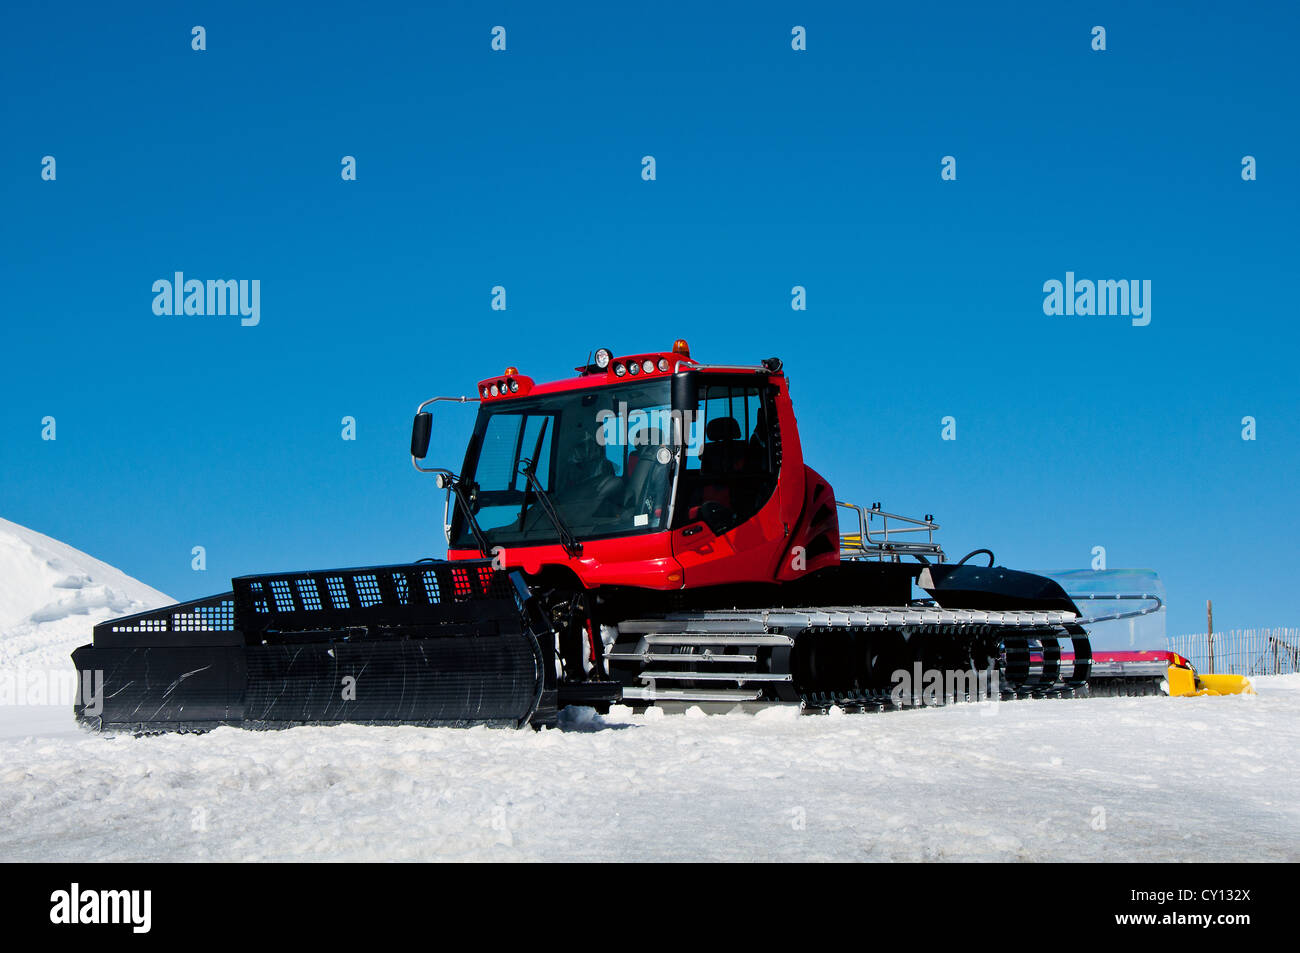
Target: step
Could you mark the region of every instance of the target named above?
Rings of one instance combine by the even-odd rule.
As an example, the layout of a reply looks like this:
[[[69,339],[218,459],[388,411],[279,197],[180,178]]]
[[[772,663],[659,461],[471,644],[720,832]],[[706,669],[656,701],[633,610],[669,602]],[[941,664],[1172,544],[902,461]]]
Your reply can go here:
[[[624,701],[636,701],[731,702],[758,701],[763,694],[759,689],[753,691],[741,689],[730,690],[720,689],[657,689],[646,687],[628,687],[623,690]]]
[[[792,682],[792,675],[766,672],[746,673],[687,672],[682,671],[642,671],[638,677],[644,681],[665,680],[720,681],[732,681],[743,684],[753,682]]]
[[[755,663],[759,660],[753,655],[704,653],[622,652],[608,652],[605,657],[610,660],[636,662],[702,662],[711,663],[722,662]]]
[[[793,638],[784,635],[760,634],[722,633],[710,635],[702,635],[682,633],[647,634],[645,637],[648,644],[657,645],[705,646],[712,645],[763,646],[788,646],[793,644]]]

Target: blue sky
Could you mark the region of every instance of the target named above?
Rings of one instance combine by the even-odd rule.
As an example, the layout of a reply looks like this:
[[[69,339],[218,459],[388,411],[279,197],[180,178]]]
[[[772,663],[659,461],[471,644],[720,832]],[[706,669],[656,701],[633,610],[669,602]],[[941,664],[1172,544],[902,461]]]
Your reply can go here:
[[[651,350],[684,335],[702,360],[785,359],[808,458],[844,498],[939,517],[950,553],[990,545],[1004,565],[1084,569],[1100,544],[1111,566],[1156,568],[1170,592],[1169,631],[1201,631],[1208,597],[1219,627],[1295,624],[1300,410],[1296,387],[1297,153],[1296,9],[1185,3],[839,5],[829,4],[480,5],[355,5],[269,10],[262,4],[27,5],[8,8],[3,38],[3,378],[0,385],[0,515],[71,543],[182,599],[225,589],[229,575],[273,569],[393,562],[442,553],[441,495],[405,456],[411,411],[428,395],[460,393],[511,363],[540,380],[563,376],[594,347]],[[190,277],[260,279],[261,324],[246,328],[230,317],[155,316],[151,283],[180,270]],[[1042,284],[1066,275],[1152,281],[1152,324],[1138,329],[1121,317],[1044,316]],[[432,456],[457,467],[473,412],[459,407],[439,415]],[[807,287],[808,311],[791,312],[790,288]],[[489,310],[492,286],[507,287],[507,312]],[[807,27],[808,51],[790,50],[793,25]],[[192,546],[207,547],[207,572],[190,570]],[[940,181],[942,156],[957,157],[957,181]],[[341,156],[357,157],[357,181],[340,179]],[[1242,156],[1257,157],[1258,181],[1241,180]],[[1107,28],[1107,51],[1090,50],[1092,26]],[[358,440],[340,440],[342,416],[356,417]],[[207,51],[190,50],[193,25],[207,28]],[[507,51],[488,48],[496,24],[507,27]],[[957,441],[939,439],[944,415],[957,418]],[[1244,415],[1257,418],[1258,440],[1240,439]],[[40,440],[44,416],[57,418],[57,441]],[[656,156],[657,181],[640,179],[645,154]],[[57,180],[41,180],[42,156],[56,157]]]

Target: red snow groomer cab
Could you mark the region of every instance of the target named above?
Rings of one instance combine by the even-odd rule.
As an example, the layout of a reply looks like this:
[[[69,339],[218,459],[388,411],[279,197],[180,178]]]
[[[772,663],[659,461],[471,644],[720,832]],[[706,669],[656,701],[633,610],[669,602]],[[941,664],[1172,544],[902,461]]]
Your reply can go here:
[[[479,384],[480,413],[462,467],[463,483],[471,488],[469,508],[460,507],[450,522],[448,553],[451,559],[481,558],[485,541],[501,562],[534,577],[546,574],[584,591],[615,587],[665,591],[740,584],[789,582],[840,563],[840,536],[834,496],[828,482],[805,464],[786,379],[777,358],[752,366],[708,366],[692,361],[686,341],[678,339],[671,351],[614,358],[604,348],[571,379],[539,384],[512,369]]]

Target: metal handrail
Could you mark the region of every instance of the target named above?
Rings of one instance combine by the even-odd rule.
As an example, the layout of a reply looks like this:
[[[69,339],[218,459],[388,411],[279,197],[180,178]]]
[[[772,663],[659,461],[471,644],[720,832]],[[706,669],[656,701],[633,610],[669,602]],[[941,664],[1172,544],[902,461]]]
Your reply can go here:
[[[1078,620],[1078,624],[1087,625],[1133,618],[1157,612],[1164,608],[1164,601],[1162,597],[1153,593],[1131,592],[1133,593],[1066,593],[1076,604],[1082,602],[1113,601],[1145,601],[1153,604],[1137,609],[1115,612],[1106,615],[1082,617]]]
[[[940,526],[929,516],[919,519],[882,511],[879,502],[868,508],[855,504],[836,500],[836,506],[855,511],[858,524],[858,533],[841,534],[841,552],[852,557],[890,557],[896,560],[903,555],[935,556],[942,563],[944,555],[941,545],[934,541],[934,533]],[[926,533],[928,538],[925,542],[905,540],[899,542],[895,537],[913,533]],[[881,517],[881,528],[873,531],[870,522],[873,517]],[[891,520],[904,525],[890,527]]]

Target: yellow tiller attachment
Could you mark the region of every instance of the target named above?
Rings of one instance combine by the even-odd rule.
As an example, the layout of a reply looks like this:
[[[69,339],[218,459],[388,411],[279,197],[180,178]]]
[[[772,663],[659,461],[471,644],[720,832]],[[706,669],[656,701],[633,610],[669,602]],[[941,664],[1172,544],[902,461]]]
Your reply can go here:
[[[1188,660],[1180,655],[1171,653],[1167,670],[1168,694],[1172,697],[1241,694],[1256,694],[1253,685],[1248,677],[1239,675],[1215,674],[1198,675]]]

